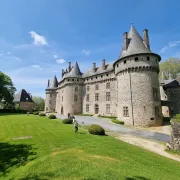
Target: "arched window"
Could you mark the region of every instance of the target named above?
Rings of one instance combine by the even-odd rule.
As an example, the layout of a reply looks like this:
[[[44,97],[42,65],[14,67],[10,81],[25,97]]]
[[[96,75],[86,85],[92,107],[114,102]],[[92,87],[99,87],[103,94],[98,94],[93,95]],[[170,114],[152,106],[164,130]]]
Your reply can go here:
[[[110,89],[110,82],[107,82],[106,85],[106,89]]]
[[[99,85],[97,83],[95,86],[95,90],[99,90]]]
[[[74,96],[74,101],[77,102],[78,101],[78,97],[76,93]]]

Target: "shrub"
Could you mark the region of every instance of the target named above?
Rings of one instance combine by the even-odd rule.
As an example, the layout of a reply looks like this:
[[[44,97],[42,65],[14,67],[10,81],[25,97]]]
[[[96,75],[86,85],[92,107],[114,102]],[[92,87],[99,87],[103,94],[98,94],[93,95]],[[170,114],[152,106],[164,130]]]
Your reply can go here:
[[[46,116],[45,113],[40,113],[39,116]]]
[[[112,119],[112,122],[117,124],[121,124],[124,125],[124,121],[116,120],[117,119]]]
[[[49,115],[49,119],[56,119],[56,116],[54,114],[50,114],[52,115]]]
[[[33,115],[39,115],[39,112],[34,112]]]
[[[27,110],[13,109],[0,109],[0,113],[25,113],[23,114],[27,113]]]
[[[105,131],[101,126],[96,124],[92,124],[92,125],[88,127],[88,131],[90,134],[99,135],[105,135]]]
[[[65,118],[62,122],[65,124],[72,124],[73,122],[73,120],[68,118],[66,120]]]

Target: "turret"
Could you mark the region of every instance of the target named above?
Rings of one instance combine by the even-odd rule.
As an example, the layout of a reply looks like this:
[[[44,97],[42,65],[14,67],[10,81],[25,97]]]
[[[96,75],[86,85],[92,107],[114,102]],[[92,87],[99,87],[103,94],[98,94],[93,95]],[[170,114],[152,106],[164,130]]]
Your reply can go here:
[[[129,32],[124,34],[123,46],[122,50],[118,59],[114,64],[115,72],[117,79],[117,88],[118,92],[117,109],[118,114],[117,115],[119,119],[124,120],[125,124],[133,126],[154,126],[162,124],[162,111],[160,95],[158,75],[159,71],[159,62],[161,58],[158,54],[152,53],[150,49],[148,35],[147,30],[144,31],[144,41],[132,24]]]
[[[69,73],[71,70],[71,62],[69,62],[68,71]]]
[[[93,63],[93,66],[92,69],[94,73],[96,70],[96,63]]]
[[[104,58],[102,61],[102,68],[104,71],[106,67],[105,60]]]

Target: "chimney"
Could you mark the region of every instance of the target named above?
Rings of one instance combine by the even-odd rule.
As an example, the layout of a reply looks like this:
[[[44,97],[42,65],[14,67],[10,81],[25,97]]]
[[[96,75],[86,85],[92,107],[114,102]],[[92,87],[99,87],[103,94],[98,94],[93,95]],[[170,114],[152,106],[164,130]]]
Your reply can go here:
[[[93,69],[92,69],[95,73],[96,69],[96,63],[93,63]]]
[[[105,59],[103,59],[102,62],[102,67],[104,71],[105,69]]]
[[[126,31],[123,35],[123,50],[126,51],[128,47],[128,33]]]
[[[64,69],[62,69],[62,78],[64,75]]]
[[[48,84],[47,86],[48,88],[50,84],[50,80],[48,80]]]
[[[69,73],[71,70],[71,62],[69,62],[68,71]]]
[[[147,48],[150,50],[149,38],[148,34],[148,30],[146,29],[143,30],[144,38],[144,42]]]

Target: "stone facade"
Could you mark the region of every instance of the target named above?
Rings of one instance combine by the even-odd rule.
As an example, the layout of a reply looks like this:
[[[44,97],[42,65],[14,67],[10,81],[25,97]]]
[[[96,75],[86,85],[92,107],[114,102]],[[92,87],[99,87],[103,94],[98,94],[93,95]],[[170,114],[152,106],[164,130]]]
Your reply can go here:
[[[180,152],[180,122],[172,122],[172,126],[171,141],[171,148],[174,150],[179,150]]]
[[[26,111],[32,112],[34,107],[34,102],[20,102],[19,104],[19,108],[23,110],[28,110]]]
[[[114,63],[106,64],[104,58],[102,61],[102,65],[96,68],[96,63],[93,63],[93,67],[88,71],[82,74],[76,61],[74,67],[71,67],[71,62],[66,70],[62,70],[62,80],[57,85],[52,87],[48,84],[46,91],[46,105],[45,110],[51,110],[55,107],[56,112],[62,114],[67,115],[68,113],[75,114],[98,114],[106,116],[115,116],[119,119],[124,121],[126,125],[137,126],[154,126],[162,124],[162,111],[158,76],[159,70],[159,61],[161,60],[160,56],[151,52],[149,42],[148,31],[144,29],[144,41],[132,25],[129,33],[124,33],[123,47],[119,58]],[[47,95],[55,92],[53,91],[48,91],[53,88],[57,90],[54,96]],[[53,105],[48,102],[50,101],[55,103]],[[54,97],[56,96],[56,102],[54,102]],[[53,84],[53,79],[50,84]]]

